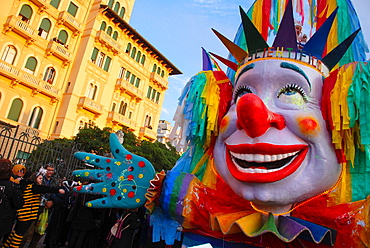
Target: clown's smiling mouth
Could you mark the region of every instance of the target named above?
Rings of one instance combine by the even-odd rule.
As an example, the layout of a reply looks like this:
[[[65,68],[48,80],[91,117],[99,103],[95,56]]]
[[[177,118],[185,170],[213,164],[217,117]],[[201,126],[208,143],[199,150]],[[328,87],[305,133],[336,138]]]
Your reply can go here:
[[[299,167],[305,158],[308,151],[308,146],[303,144],[295,145],[276,145],[265,143],[260,143],[256,144],[226,145],[226,161],[230,172],[233,177],[241,181],[249,183],[268,183],[280,180],[294,173]]]
[[[281,168],[289,164],[298,153],[298,151],[294,152],[274,155],[250,154],[242,154],[231,152],[232,160],[238,165],[243,172],[256,173],[267,173],[279,170]]]

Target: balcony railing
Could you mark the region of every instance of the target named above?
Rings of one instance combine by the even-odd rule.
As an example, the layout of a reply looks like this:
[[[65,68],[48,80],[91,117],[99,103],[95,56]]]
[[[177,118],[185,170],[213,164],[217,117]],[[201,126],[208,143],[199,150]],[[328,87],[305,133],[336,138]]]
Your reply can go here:
[[[123,125],[127,127],[131,130],[134,131],[136,128],[136,122],[116,112],[112,111],[111,110],[108,114],[108,116],[107,120],[113,122],[113,123],[117,123]]]
[[[51,54],[60,59],[65,63],[70,63],[71,61],[71,54],[68,50],[68,49],[54,41],[50,41],[49,43],[46,51],[49,56]]]
[[[99,41],[103,43],[110,49],[115,53],[117,54],[121,50],[121,46],[119,45],[117,41],[116,41],[107,34],[102,30],[100,30],[99,32],[98,30],[96,37]]]
[[[79,22],[71,15],[66,11],[61,11],[58,18],[58,24],[62,24],[66,26],[74,32],[76,33],[80,33],[82,28],[82,26],[80,22]]]
[[[59,93],[59,89],[52,85],[14,66],[5,62],[5,61],[0,60],[0,74],[4,75],[5,77],[10,78],[13,82],[14,85],[18,84],[18,83],[26,86],[31,89],[33,89],[35,93],[41,93],[55,99],[60,98]]]
[[[163,78],[161,76],[154,72],[153,71],[150,75],[150,80],[154,83],[163,88],[163,90],[167,89],[168,87],[168,82]]]
[[[144,98],[144,94],[141,90],[137,88],[133,85],[128,82],[124,79],[117,79],[116,84],[116,89],[118,89],[122,92],[120,93],[126,93],[136,100],[137,102],[142,100]]]
[[[156,140],[157,138],[157,132],[153,131],[154,130],[147,128],[149,127],[141,127],[139,132],[139,136],[143,136],[151,140]]]
[[[102,114],[103,109],[103,105],[100,104],[93,100],[89,98],[84,96],[85,97],[80,97],[78,104],[78,109],[85,109],[95,114],[95,116],[98,116]]]
[[[8,17],[5,24],[4,25],[4,29],[5,33],[9,31],[12,31],[18,34],[27,40],[27,43],[35,42],[37,33],[36,30],[16,16],[13,15]]]

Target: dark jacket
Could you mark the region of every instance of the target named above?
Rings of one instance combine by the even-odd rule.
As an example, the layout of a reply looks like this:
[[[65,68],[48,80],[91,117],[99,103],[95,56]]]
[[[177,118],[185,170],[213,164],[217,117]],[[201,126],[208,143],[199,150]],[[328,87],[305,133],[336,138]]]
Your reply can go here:
[[[16,213],[17,209],[21,208],[23,204],[22,194],[20,189],[18,185],[8,180],[0,180],[0,189],[4,194],[4,195],[0,193],[3,197],[1,197],[0,210],[0,237],[7,233],[11,232],[13,222],[16,217]]]

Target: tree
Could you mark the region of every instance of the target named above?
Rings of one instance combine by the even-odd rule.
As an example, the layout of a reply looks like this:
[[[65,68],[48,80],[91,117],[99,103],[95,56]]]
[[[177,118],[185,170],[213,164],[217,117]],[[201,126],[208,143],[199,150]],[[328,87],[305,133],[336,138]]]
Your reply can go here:
[[[112,131],[110,127],[105,127],[101,130],[98,126],[90,125],[88,126],[80,129],[79,132],[74,139],[75,142],[78,143],[82,144],[82,146],[85,152],[93,153],[99,155],[103,156],[110,152],[109,141],[109,136]]]

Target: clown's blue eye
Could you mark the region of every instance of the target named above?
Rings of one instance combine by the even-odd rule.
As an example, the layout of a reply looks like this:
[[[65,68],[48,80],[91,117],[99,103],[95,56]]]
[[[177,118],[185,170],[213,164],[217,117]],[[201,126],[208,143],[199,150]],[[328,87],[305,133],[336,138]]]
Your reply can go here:
[[[244,95],[250,93],[252,93],[252,91],[248,86],[242,85],[237,88],[237,89],[234,93],[234,102],[237,102],[238,99]]]
[[[306,94],[304,90],[299,86],[295,84],[288,84],[279,90],[277,97],[279,100],[285,103],[289,103],[297,105],[301,105],[304,103],[308,102],[308,99]]]

